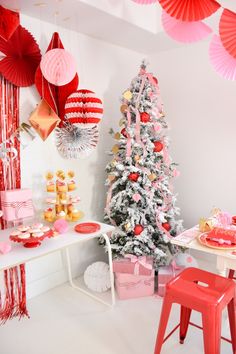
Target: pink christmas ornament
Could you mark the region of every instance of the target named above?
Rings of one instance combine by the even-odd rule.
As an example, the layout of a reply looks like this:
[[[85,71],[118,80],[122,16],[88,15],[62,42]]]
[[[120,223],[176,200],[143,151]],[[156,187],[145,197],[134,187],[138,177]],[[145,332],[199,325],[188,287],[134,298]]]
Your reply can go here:
[[[178,20],[174,18],[169,15],[164,11],[162,13],[162,24],[164,29],[169,36],[175,40],[180,42],[187,43],[196,42],[206,37],[212,32],[211,28],[204,23],[200,21],[189,22]]]
[[[176,169],[174,169],[173,172],[173,177],[178,177],[180,174],[180,172]]]
[[[40,66],[43,75],[48,82],[57,86],[62,86],[68,84],[75,77],[76,73],[76,64],[74,59],[70,53],[63,49],[57,48],[58,49],[53,49],[46,52],[41,61]]]
[[[11,245],[9,243],[5,242],[0,242],[0,253],[5,254],[9,253],[11,250]]]
[[[133,0],[134,2],[140,4],[145,5],[154,4],[152,3],[157,3],[157,0]]]
[[[235,81],[236,79],[236,59],[229,54],[226,50],[222,44],[220,39],[218,35],[214,35],[210,44],[209,50],[209,54],[211,63],[218,74],[225,78],[225,79]]]
[[[132,198],[133,198],[134,201],[137,202],[140,200],[141,200],[141,198],[140,194],[136,193],[135,193]]]
[[[55,221],[54,226],[55,231],[56,231],[61,234],[62,234],[68,231],[69,227],[68,222],[66,220],[62,219],[59,219]]]

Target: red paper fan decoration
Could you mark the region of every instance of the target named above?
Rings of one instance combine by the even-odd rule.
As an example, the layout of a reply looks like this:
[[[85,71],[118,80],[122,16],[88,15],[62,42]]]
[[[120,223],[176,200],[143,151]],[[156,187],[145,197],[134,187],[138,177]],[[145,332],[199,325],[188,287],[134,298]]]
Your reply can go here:
[[[12,83],[17,86],[24,87],[33,85],[34,81],[35,72],[40,62],[41,56],[40,49],[33,36],[23,27],[20,24],[11,37],[7,42],[4,39],[0,38],[0,51],[6,55],[0,62],[0,71],[5,78]]]
[[[101,120],[103,113],[103,108],[102,101],[96,97],[95,93],[89,90],[78,90],[70,95],[66,100],[65,109],[65,118],[69,120],[69,122],[73,124],[80,123],[89,124],[87,123],[97,124]]]
[[[48,82],[43,76],[40,66],[36,69],[35,80],[35,84],[40,96],[44,98],[53,110],[57,113],[59,117],[63,120],[64,116],[64,109],[66,100],[69,95],[77,89],[79,82],[79,78],[77,73],[71,82],[65,85],[61,86],[56,86]],[[46,52],[50,51],[49,50],[58,48],[65,49],[62,43],[58,33],[56,31],[53,35],[49,45]]]
[[[198,21],[204,19],[208,17],[218,10],[221,6],[217,1],[213,0],[159,0],[160,4],[165,11],[171,16],[179,20],[191,22],[192,21]]]
[[[221,41],[225,48],[231,56],[232,55],[235,59],[236,57],[236,13],[233,12],[227,9],[225,9],[222,13],[219,25],[219,30]]]
[[[19,13],[5,8],[0,5],[0,37],[4,39],[5,41],[9,40],[12,35],[20,24]]]

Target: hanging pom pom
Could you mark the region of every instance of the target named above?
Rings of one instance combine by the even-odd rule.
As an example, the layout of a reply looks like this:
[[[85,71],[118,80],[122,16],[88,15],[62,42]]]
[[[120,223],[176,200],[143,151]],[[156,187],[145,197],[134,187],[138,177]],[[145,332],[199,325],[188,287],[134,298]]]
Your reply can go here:
[[[56,137],[56,144],[58,151],[63,158],[68,159],[77,159],[80,157],[88,156],[93,150],[96,146],[98,142],[99,132],[98,134],[98,129],[97,125],[91,126],[87,126],[83,124],[79,125],[78,123],[76,126],[72,124],[65,120],[64,127],[55,129]]]

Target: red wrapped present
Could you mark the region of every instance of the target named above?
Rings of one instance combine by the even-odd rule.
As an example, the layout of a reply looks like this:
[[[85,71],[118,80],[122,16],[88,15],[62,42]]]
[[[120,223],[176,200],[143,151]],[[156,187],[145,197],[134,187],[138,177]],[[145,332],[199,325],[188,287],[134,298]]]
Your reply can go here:
[[[3,214],[3,218],[7,221],[11,221],[34,216],[34,209],[32,201],[32,191],[29,189],[15,189],[11,190],[1,191],[1,201]]]
[[[159,268],[158,273],[158,295],[162,297],[165,295],[166,288],[166,284],[176,276],[181,273],[184,268],[176,265],[175,262],[173,262],[168,266],[164,266]]]
[[[123,300],[126,299],[136,298],[141,297],[152,296],[154,293],[154,270],[152,270],[150,275],[137,275],[125,273],[116,273],[115,276],[115,285],[118,298]]]
[[[153,266],[153,258],[148,256],[143,256],[139,257],[132,255],[128,254],[123,258],[118,259],[113,261],[113,271],[116,273],[125,273],[139,275],[150,275],[152,274]]]

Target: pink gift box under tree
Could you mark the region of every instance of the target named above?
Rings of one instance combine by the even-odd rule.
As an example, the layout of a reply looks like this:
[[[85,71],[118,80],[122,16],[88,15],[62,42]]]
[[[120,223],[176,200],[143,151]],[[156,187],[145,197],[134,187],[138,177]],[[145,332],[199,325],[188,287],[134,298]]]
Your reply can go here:
[[[138,275],[123,273],[116,273],[115,276],[115,281],[116,291],[119,299],[128,299],[141,297],[152,296],[154,293],[154,270],[152,270],[150,275]]]
[[[174,265],[176,264],[171,264],[168,266],[164,266],[159,268],[158,273],[158,295],[163,297],[165,295],[166,289],[166,284],[172,279],[176,276],[181,273],[184,268],[185,267],[181,267]]]
[[[152,274],[153,266],[153,258],[148,256],[142,256],[138,257],[133,255],[127,255],[123,258],[117,259],[113,261],[113,272],[118,273],[125,273],[138,275],[150,275]]]
[[[1,191],[1,202],[3,214],[3,219],[7,221],[12,221],[29,217],[32,217],[34,214],[34,209],[32,201],[32,191],[29,189],[15,189],[11,190]]]

